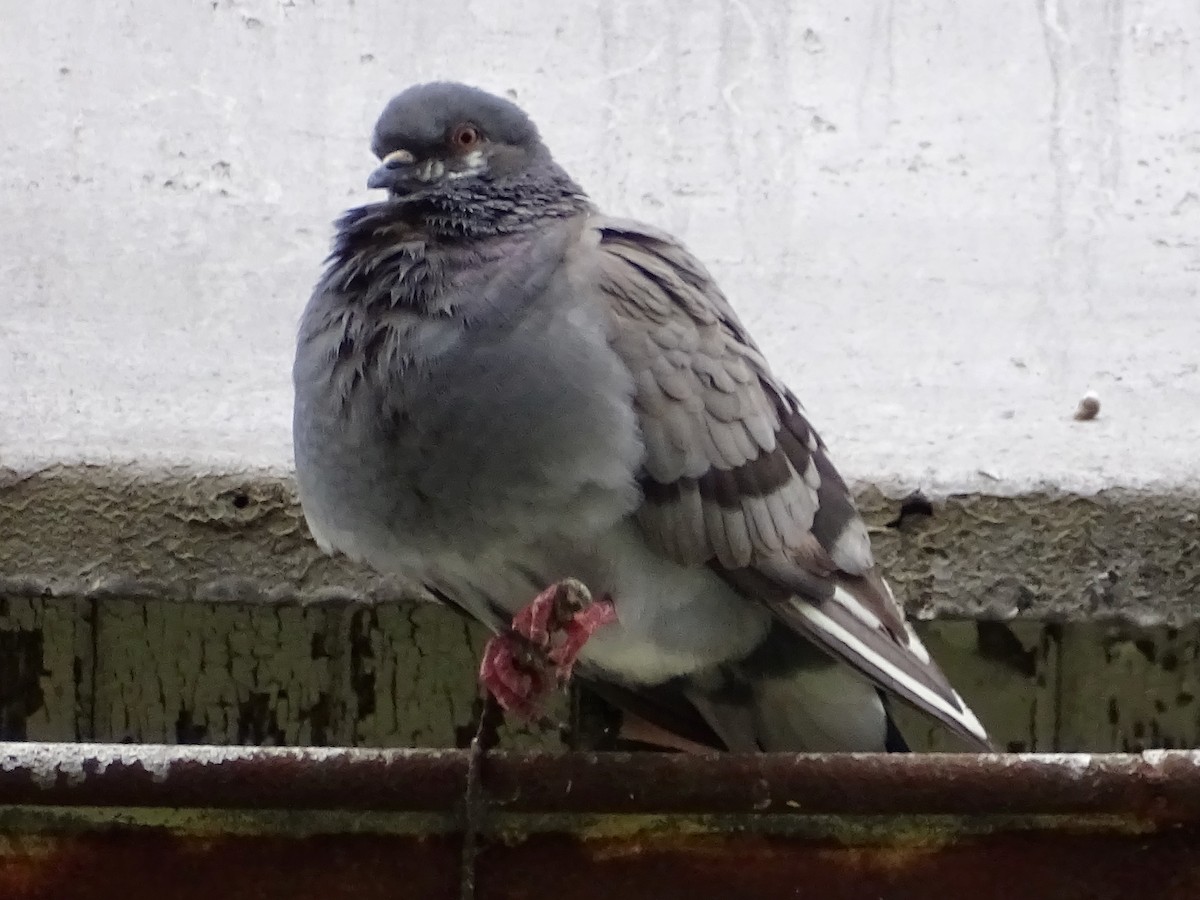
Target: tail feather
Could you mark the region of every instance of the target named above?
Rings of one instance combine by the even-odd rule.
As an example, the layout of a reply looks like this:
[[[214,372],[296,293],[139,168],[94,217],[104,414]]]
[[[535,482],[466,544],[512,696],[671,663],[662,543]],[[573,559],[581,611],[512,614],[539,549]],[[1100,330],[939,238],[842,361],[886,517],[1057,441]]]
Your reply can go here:
[[[847,604],[835,595],[834,599],[818,604],[798,596],[774,605],[775,612],[785,623],[832,655],[860,672],[876,685],[946,725],[951,731],[978,748],[988,750],[993,748],[986,731],[976,716],[949,683],[911,627],[907,625],[904,644],[882,629],[873,627],[848,609]]]

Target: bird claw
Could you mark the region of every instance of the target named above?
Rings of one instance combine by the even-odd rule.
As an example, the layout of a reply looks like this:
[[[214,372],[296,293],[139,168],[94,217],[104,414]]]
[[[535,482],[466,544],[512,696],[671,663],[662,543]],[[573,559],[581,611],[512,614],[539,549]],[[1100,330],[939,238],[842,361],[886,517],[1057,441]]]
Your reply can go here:
[[[485,647],[480,669],[480,680],[502,708],[526,720],[537,719],[540,702],[551,689],[551,680],[560,687],[568,683],[579,654],[592,634],[601,627],[617,621],[613,602],[606,598],[593,601],[586,587],[575,579],[566,579],[541,592],[513,618],[509,632],[491,637]]]
[[[561,628],[562,641],[547,653],[547,657],[555,666],[556,675],[563,685],[570,677],[579,654],[594,632],[602,626],[616,622],[617,618],[614,605],[610,600],[601,599],[577,610]]]
[[[480,680],[502,708],[525,720],[537,718],[536,700],[546,691],[546,671],[531,664],[525,644],[509,634],[502,634],[491,637],[485,646],[480,669]]]

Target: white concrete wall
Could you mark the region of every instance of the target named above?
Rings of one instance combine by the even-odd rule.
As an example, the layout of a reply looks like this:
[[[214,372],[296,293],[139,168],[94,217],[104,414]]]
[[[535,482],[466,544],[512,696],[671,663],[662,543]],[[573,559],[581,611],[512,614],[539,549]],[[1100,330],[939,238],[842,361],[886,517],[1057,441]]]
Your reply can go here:
[[[790,377],[847,473],[857,479],[947,489],[1019,490],[1039,481],[1084,490],[1109,484],[1195,486],[1200,465],[1200,5],[1192,0],[877,1],[871,4],[682,0],[667,3],[449,0],[124,0],[0,1],[0,467],[115,460],[220,470],[290,467],[290,360],[293,325],[319,268],[335,215],[366,197],[369,128],[387,97],[416,80],[451,77],[515,95],[535,117],[558,156],[608,211],[642,217],[680,233],[715,271],[778,367]],[[1070,420],[1085,389],[1098,390],[1104,410],[1092,424]]]

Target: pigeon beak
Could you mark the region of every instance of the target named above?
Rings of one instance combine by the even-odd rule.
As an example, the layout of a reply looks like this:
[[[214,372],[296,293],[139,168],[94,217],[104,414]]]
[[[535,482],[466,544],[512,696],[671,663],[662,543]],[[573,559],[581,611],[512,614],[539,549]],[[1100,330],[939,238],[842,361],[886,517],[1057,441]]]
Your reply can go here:
[[[366,185],[370,189],[386,189],[395,193],[403,193],[400,189],[402,183],[411,179],[415,162],[415,157],[411,152],[404,150],[395,150],[383,157],[381,165],[370,174]]]

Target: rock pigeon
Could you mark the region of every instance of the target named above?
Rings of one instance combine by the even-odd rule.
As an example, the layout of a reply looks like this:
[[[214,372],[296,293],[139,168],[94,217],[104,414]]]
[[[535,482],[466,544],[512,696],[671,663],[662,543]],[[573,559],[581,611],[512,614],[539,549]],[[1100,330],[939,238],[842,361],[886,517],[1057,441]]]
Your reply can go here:
[[[480,675],[504,707],[530,715],[544,691],[573,674],[635,722],[629,733],[658,735],[660,745],[744,751],[877,751],[903,748],[886,701],[891,694],[932,716],[974,746],[989,746],[984,728],[930,657],[874,563],[868,532],[840,475],[796,397],[777,377],[708,271],[677,239],[648,225],[604,215],[554,159],[528,116],[515,103],[468,86],[442,82],[412,86],[389,102],[375,126],[372,149],[380,161],[367,183],[387,197],[341,217],[326,268],[301,318],[294,369],[294,449],[299,493],[310,530],[322,548],[414,580],[492,629]]]

